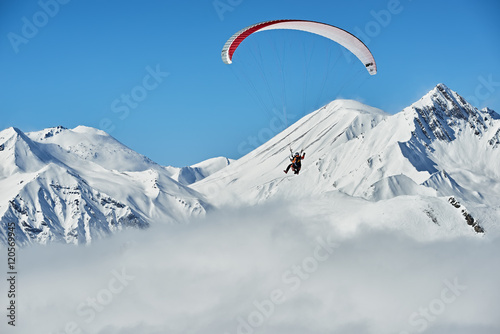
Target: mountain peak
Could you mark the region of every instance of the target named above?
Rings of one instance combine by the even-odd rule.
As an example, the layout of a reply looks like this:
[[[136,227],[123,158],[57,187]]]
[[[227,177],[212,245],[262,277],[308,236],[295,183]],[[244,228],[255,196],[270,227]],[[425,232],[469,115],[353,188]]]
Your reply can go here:
[[[487,107],[486,107],[482,109],[481,108],[481,113],[482,111],[485,115],[486,114],[490,115],[491,118],[496,119],[500,119],[500,115],[495,111]]]
[[[1,131],[0,132],[0,138],[1,138],[5,139],[14,135],[15,134],[19,135],[24,133],[21,130],[15,127],[9,127]]]
[[[32,172],[40,169],[52,160],[50,156],[41,151],[37,144],[30,139],[27,135],[17,128],[11,127],[0,132],[1,157],[0,174],[0,178],[6,177],[14,174],[18,172]]]
[[[41,141],[52,137],[68,129],[63,126],[59,125],[59,126],[47,128],[40,131],[33,132],[28,134],[32,140]]]
[[[75,127],[72,131],[79,133],[86,133],[94,135],[109,136],[110,136],[108,133],[102,130],[91,127],[86,126],[82,125],[78,125],[80,126]]]
[[[445,90],[451,92],[451,91],[446,85],[442,83],[438,83],[434,89],[435,90],[442,90],[440,91]]]
[[[388,114],[380,109],[373,107],[367,105],[359,101],[350,99],[336,99],[324,107],[331,110],[331,111],[335,111],[341,109],[347,110],[351,112],[354,111],[360,114],[368,114],[377,115],[388,116]]]
[[[30,132],[25,134],[35,142],[43,145],[47,145],[47,149],[52,148],[50,153],[63,161],[68,157],[67,153],[71,152],[72,159],[77,157],[82,160],[94,163],[109,170],[132,171],[143,171],[151,168],[156,164],[146,157],[132,150],[104,131],[94,128],[80,125],[72,129],[67,129],[63,127],[50,128],[35,132]],[[69,160],[68,164],[73,165]],[[79,160],[78,164],[83,162]]]
[[[165,167],[170,177],[182,184],[186,185],[190,185],[203,179],[210,175],[215,173],[231,164],[234,160],[224,157],[214,157],[216,158],[211,158],[191,166],[181,167],[181,168],[169,166]]]
[[[474,109],[465,99],[442,83],[439,83],[418,101],[411,105],[417,107],[423,106],[421,107],[432,105],[439,105],[443,109],[459,107],[467,107],[467,109]]]
[[[420,128],[420,133],[431,141],[435,139],[450,141],[455,138],[455,131],[459,123],[468,123],[469,127],[476,135],[480,135],[487,129],[482,112],[473,106],[462,97],[454,91],[450,89],[444,84],[440,83],[426,94],[422,98],[405,109],[406,113],[414,114],[417,129]]]

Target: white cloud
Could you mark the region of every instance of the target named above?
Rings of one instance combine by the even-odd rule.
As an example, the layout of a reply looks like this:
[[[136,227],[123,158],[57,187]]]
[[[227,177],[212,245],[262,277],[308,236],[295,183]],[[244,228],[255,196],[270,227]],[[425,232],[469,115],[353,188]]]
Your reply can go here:
[[[498,240],[458,237],[452,240],[418,241],[393,230],[358,228],[357,233],[346,236],[332,228],[332,217],[303,218],[296,215],[296,206],[275,203],[257,207],[226,210],[186,225],[153,227],[145,231],[128,231],[106,240],[98,241],[90,247],[76,247],[64,245],[35,246],[19,250],[19,307],[17,333],[73,333],[64,329],[74,327],[74,333],[122,334],[131,333],[331,333],[416,333],[421,329],[408,321],[415,311],[421,320],[420,312],[440,297],[448,279],[451,283],[455,279],[466,288],[453,302],[445,304],[445,310],[427,323],[427,333],[460,332],[491,332],[500,330],[500,324],[496,312],[500,307],[500,293],[497,287],[500,275],[496,261],[500,248]],[[323,245],[329,237],[337,245],[330,254]],[[279,303],[273,302],[276,291],[283,293]],[[123,283],[116,277],[124,273]]]

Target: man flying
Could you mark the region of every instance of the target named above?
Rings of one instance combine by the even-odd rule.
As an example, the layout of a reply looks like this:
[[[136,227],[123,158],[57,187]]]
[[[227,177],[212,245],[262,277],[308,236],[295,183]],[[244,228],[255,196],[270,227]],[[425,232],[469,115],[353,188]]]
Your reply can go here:
[[[287,168],[283,171],[287,174],[290,168],[292,168],[293,172],[298,175],[300,171],[301,167],[301,159],[302,161],[305,157],[305,151],[302,155],[302,157],[298,152],[290,158],[291,164],[289,164]]]

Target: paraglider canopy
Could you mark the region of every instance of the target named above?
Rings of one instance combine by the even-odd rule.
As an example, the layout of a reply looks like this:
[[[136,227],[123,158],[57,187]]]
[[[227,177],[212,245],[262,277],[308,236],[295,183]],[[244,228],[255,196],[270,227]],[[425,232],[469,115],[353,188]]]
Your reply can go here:
[[[299,30],[319,35],[329,39],[345,47],[357,57],[364,65],[371,75],[375,75],[377,72],[376,64],[373,56],[364,43],[355,36],[344,30],[334,26],[314,21],[298,20],[275,20],[273,21],[268,21],[252,25],[241,30],[234,34],[225,44],[221,54],[223,62],[227,64],[231,64],[233,55],[240,44],[249,36],[254,33],[261,31],[280,29]]]

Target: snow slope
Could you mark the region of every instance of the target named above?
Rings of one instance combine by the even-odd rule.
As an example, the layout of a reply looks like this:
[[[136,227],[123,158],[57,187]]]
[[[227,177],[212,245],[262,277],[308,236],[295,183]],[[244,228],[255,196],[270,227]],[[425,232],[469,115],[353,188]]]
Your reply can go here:
[[[178,167],[166,166],[165,168],[169,174],[170,177],[185,185],[189,185],[209,176],[210,175],[226,167],[234,161],[234,160],[223,157],[217,157],[215,158],[211,158],[191,166],[183,167]]]
[[[462,209],[476,217],[474,225],[479,221],[490,228],[500,217],[500,172],[497,167],[500,163],[500,151],[497,141],[500,125],[498,114],[490,110],[478,110],[443,84],[439,84],[421,99],[397,114],[391,115],[358,102],[349,100],[336,100],[303,118],[261,146],[224,169],[194,184],[193,188],[206,195],[211,202],[219,206],[237,203],[261,203],[271,199],[319,199],[328,197],[331,192],[337,192],[371,201],[392,201],[395,207],[413,202],[406,199],[411,197],[415,203],[428,201],[418,209],[422,212],[439,211],[431,209],[439,205],[442,217],[436,223],[451,225],[458,209],[449,203],[451,196],[463,204]],[[306,155],[300,176],[283,174],[283,170],[289,162],[288,158],[290,145],[295,151],[304,150]],[[466,223],[465,216],[460,212],[462,221]],[[435,221],[428,214],[429,222]]]
[[[364,224],[400,229],[421,238],[445,237],[494,231],[500,214],[500,115],[489,109],[478,110],[443,84],[439,84],[417,102],[393,115],[353,100],[337,100],[304,117],[258,148],[236,161],[220,157],[182,168],[160,166],[146,157],[129,149],[104,132],[96,129],[80,126],[74,129],[58,127],[25,134],[18,129],[10,128],[0,132],[0,242],[5,242],[5,229],[8,222],[16,222],[19,243],[59,241],[70,243],[84,243],[129,226],[143,228],[157,222],[182,222],[204,214],[210,207],[250,206],[273,201],[294,202],[304,219],[318,215],[330,217],[346,234]],[[289,163],[290,149],[307,152],[300,175],[284,175],[283,170]]]
[[[0,132],[0,143],[4,148],[0,153],[0,241],[5,241],[7,223],[14,221],[17,226],[17,240],[21,243],[60,241],[70,243],[89,243],[93,238],[105,235],[128,226],[143,228],[154,222],[182,222],[193,216],[204,214],[209,206],[200,194],[172,179],[164,168],[120,143],[103,131],[87,127],[80,126],[74,129],[59,127],[26,134],[18,129],[10,128]]]

